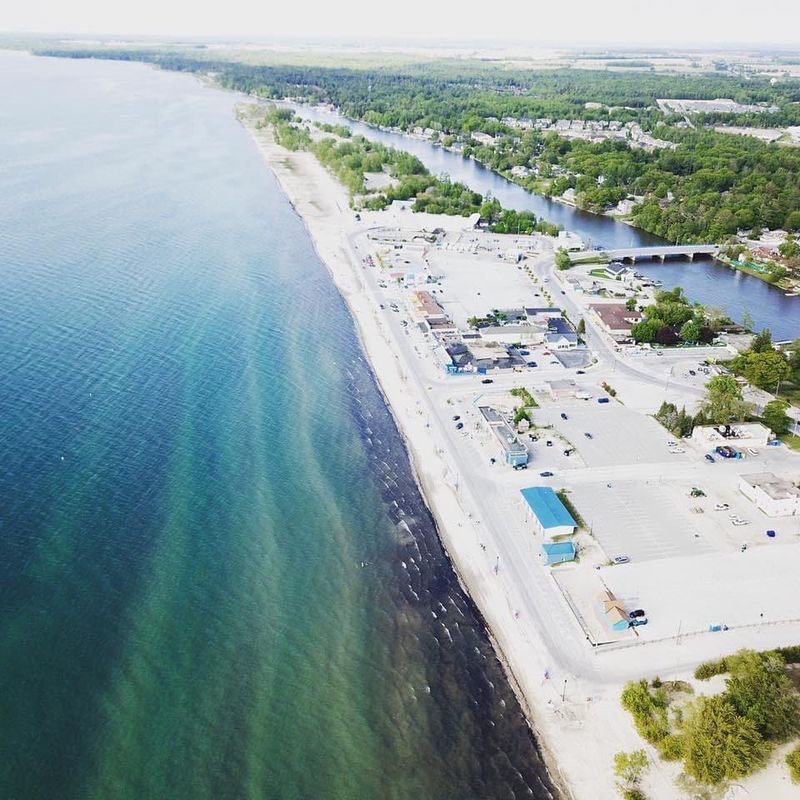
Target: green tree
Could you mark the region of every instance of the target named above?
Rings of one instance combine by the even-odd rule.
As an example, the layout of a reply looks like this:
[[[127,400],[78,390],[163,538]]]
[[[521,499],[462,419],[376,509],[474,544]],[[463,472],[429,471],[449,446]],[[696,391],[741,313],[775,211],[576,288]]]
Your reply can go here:
[[[744,358],[742,373],[749,382],[762,389],[775,391],[779,382],[786,380],[792,372],[782,352],[772,349],[765,351],[752,351],[747,353]]]
[[[769,749],[752,720],[740,716],[726,696],[700,697],[691,707],[684,724],[685,769],[690,776],[704,783],[716,785],[727,779],[737,779],[748,775],[763,764]]]
[[[766,328],[757,333],[752,342],[749,349],[752,352],[760,353],[773,350],[772,338],[771,331]]]
[[[741,388],[734,377],[727,375],[717,375],[706,383],[706,394],[701,408],[704,414],[710,422],[717,424],[724,424],[729,422],[733,419],[742,419],[747,411],[747,405],[743,399]]]
[[[800,244],[798,244],[794,236],[789,235],[778,247],[781,256],[788,259],[800,257]]]
[[[555,258],[555,263],[558,269],[563,270],[569,269],[572,264],[571,259],[567,251],[563,248],[556,249]]]
[[[789,431],[791,420],[786,413],[789,404],[781,400],[774,400],[767,403],[762,414],[762,421],[778,436],[785,434]]]
[[[760,653],[746,651],[739,654],[732,660],[725,695],[739,715],[751,721],[764,739],[777,742],[787,741],[800,731],[800,701],[792,683],[785,673],[785,664],[782,658],[774,653]]]
[[[745,330],[749,331],[753,330],[755,324],[752,316],[749,311],[745,311],[742,316],[742,320],[741,322],[742,326]]]
[[[702,330],[702,324],[696,319],[690,319],[683,324],[680,329],[680,336],[683,341],[692,343],[696,343],[700,338]]]
[[[579,336],[585,335],[586,330],[586,326],[585,319],[581,318],[578,324],[576,331]],[[800,356],[800,352],[798,355]]]
[[[619,787],[621,791],[636,789],[640,783],[643,775],[649,766],[649,760],[644,750],[638,750],[629,753],[623,752],[616,753],[614,757],[614,770],[616,777],[620,780]]]
[[[628,311],[635,311],[636,309],[637,303],[635,298],[632,297],[627,299],[625,306]]]

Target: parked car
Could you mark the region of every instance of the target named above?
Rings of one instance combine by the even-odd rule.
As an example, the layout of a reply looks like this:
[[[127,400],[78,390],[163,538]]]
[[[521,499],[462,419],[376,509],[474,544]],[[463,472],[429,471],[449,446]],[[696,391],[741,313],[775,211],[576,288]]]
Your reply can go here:
[[[552,440],[547,440],[546,442],[546,446],[548,447],[552,447],[553,445],[553,444]]]
[[[708,453],[704,455],[705,459],[711,463],[715,463],[715,459],[714,458],[711,454]]]
[[[492,380],[494,379],[486,378],[481,381],[482,384],[491,384],[495,381]]]
[[[643,609],[636,609],[629,612],[629,617],[633,619],[634,618],[639,618],[647,616]]]
[[[593,437],[591,433],[587,432],[585,432],[584,435],[587,439],[593,439]]]
[[[540,473],[540,477],[548,478],[554,476],[554,473],[550,471],[544,471]]]
[[[513,465],[513,469],[516,470],[526,470],[528,467],[528,463],[523,463],[525,464],[519,464]]]
[[[777,534],[775,530],[771,529],[766,530],[766,536],[769,538],[775,538]]]
[[[756,456],[758,455],[758,451],[755,449],[751,447],[748,447],[747,449],[750,454],[754,456]]]
[[[648,621],[646,617],[638,617],[630,620],[629,625],[631,627],[637,627],[647,625]]]
[[[626,564],[630,562],[630,557],[623,555],[617,555],[612,560],[613,565],[619,565]]]
[[[460,430],[464,428],[464,423],[462,422],[458,422],[455,427],[457,429],[455,430]]]
[[[731,521],[734,526],[744,526],[750,524],[748,520],[738,518],[736,519],[731,520]]]
[[[532,368],[536,368],[538,365],[536,361],[528,361],[527,364],[528,367]]]
[[[560,415],[561,419],[564,420],[568,420],[568,417],[566,413],[562,412]]]
[[[779,446],[783,443],[778,439],[774,439],[767,442],[767,446]]]
[[[610,402],[609,398],[607,397],[601,397],[596,400],[600,404],[606,404]]]
[[[685,449],[679,446],[675,446],[670,448],[670,453],[675,454],[682,454],[686,452]]]
[[[527,356],[530,355],[530,351],[526,350],[519,350],[519,355],[523,356]]]
[[[716,511],[725,511],[729,509],[730,508],[729,504],[725,503],[717,503],[714,507],[715,512]]]
[[[576,374],[582,375],[585,374],[585,371],[581,369],[578,369],[576,372]]]
[[[456,422],[460,420],[460,415],[457,414],[452,417],[452,419],[455,423]]]
[[[689,371],[689,375],[694,376],[696,376],[696,371],[691,369]]]

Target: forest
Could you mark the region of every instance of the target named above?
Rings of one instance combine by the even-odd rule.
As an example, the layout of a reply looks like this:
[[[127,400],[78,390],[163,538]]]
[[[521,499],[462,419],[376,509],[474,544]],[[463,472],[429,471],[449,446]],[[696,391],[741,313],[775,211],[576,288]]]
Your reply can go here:
[[[725,121],[756,126],[800,124],[800,80],[787,80],[772,84],[767,78],[746,78],[719,74],[689,75],[561,69],[548,71],[506,69],[484,63],[447,60],[382,69],[329,68],[306,66],[263,66],[213,59],[201,50],[190,56],[157,50],[49,50],[46,54],[148,61],[169,69],[215,74],[220,85],[263,97],[332,103],[346,116],[376,125],[407,130],[417,127],[432,129],[441,142],[464,141],[466,154],[533,190],[556,197],[572,187],[578,207],[601,213],[629,196],[636,199],[631,221],[638,227],[673,242],[722,242],[739,230],[768,228],[800,231],[800,148],[768,144],[749,137],[718,133],[702,124]],[[658,138],[674,143],[674,149],[650,150],[634,148],[624,141],[589,142],[533,130],[524,133],[506,126],[502,119],[532,118],[634,121]],[[704,99],[729,97],[739,102],[770,104],[779,108],[777,114],[699,115],[694,129],[684,124],[680,116],[663,114],[654,103],[659,96]],[[496,136],[494,145],[478,145],[469,135],[478,131]],[[528,177],[511,176],[510,169],[515,166],[528,168]],[[437,210],[450,201],[431,203]]]

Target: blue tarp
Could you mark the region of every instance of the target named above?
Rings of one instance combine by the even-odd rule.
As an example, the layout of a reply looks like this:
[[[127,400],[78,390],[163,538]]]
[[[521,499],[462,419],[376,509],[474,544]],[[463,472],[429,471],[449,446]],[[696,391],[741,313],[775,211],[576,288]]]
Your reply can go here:
[[[539,521],[542,527],[546,529],[568,526],[576,528],[577,524],[551,487],[530,487],[521,490],[521,494]]]

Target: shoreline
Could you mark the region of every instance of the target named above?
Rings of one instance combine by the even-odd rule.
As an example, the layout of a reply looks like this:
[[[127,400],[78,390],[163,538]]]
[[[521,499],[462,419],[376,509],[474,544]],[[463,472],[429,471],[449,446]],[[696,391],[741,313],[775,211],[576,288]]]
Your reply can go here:
[[[256,116],[237,107],[237,116],[307,230],[317,253],[350,311],[358,339],[406,447],[414,477],[435,521],[441,545],[463,590],[479,614],[493,648],[533,734],[553,785],[565,800],[594,800],[619,794],[613,764],[615,752],[645,749],[651,761],[642,788],[652,800],[671,800],[682,795],[675,785],[679,767],[659,759],[655,748],[641,740],[619,699],[625,682],[655,675],[697,683],[692,674],[696,664],[747,647],[759,649],[792,643],[796,619],[755,635],[743,630],[723,639],[699,634],[687,652],[671,637],[630,647],[613,647],[602,651],[586,643],[587,635],[550,573],[522,570],[514,563],[527,564],[525,550],[505,549],[501,567],[501,544],[513,526],[493,507],[494,493],[473,468],[450,443],[449,410],[444,413],[432,390],[440,374],[392,324],[393,318],[380,310],[379,291],[356,251],[365,244],[368,230],[384,224],[409,227],[404,221],[378,216],[356,223],[345,188],[307,151],[288,151],[275,143],[270,128],[255,129]],[[748,780],[749,786],[785,796],[774,791],[781,779],[779,763]],[[422,226],[426,215],[419,215],[411,228]],[[545,257],[541,269],[553,269]]]
[[[336,259],[330,257],[329,244],[318,228],[310,223],[308,212],[303,205],[317,205],[312,201],[295,193],[287,181],[292,171],[286,158],[302,154],[286,150],[273,142],[271,132],[266,129],[258,131],[239,116],[240,122],[253,140],[262,158],[277,180],[278,186],[305,227],[316,253],[327,269],[336,287],[348,306],[357,336],[382,397],[397,427],[407,452],[417,486],[436,523],[436,532],[449,563],[461,587],[477,614],[541,753],[550,778],[563,800],[574,800],[578,798],[560,766],[551,743],[553,734],[544,732],[541,718],[523,687],[523,681],[517,674],[505,647],[493,628],[485,607],[476,596],[476,585],[469,577],[474,571],[457,546],[457,528],[471,525],[468,516],[462,513],[462,521],[455,523],[451,517],[453,506],[446,509],[431,473],[434,467],[421,452],[419,439],[411,428],[409,415],[402,412],[397,390],[402,389],[386,367],[384,347],[392,346],[376,315],[370,314],[366,304],[353,302],[358,291],[367,291],[363,283],[357,288],[352,284],[359,283],[356,264],[348,257],[351,276],[336,268]],[[403,365],[395,352],[390,354],[403,384],[407,381]],[[450,469],[445,458],[438,458],[440,468],[446,472]],[[346,194],[331,175],[324,173],[341,191],[341,199],[346,199]],[[313,155],[304,153],[320,170],[324,170]],[[339,206],[342,217],[347,213]],[[378,332],[380,339],[370,335]]]

